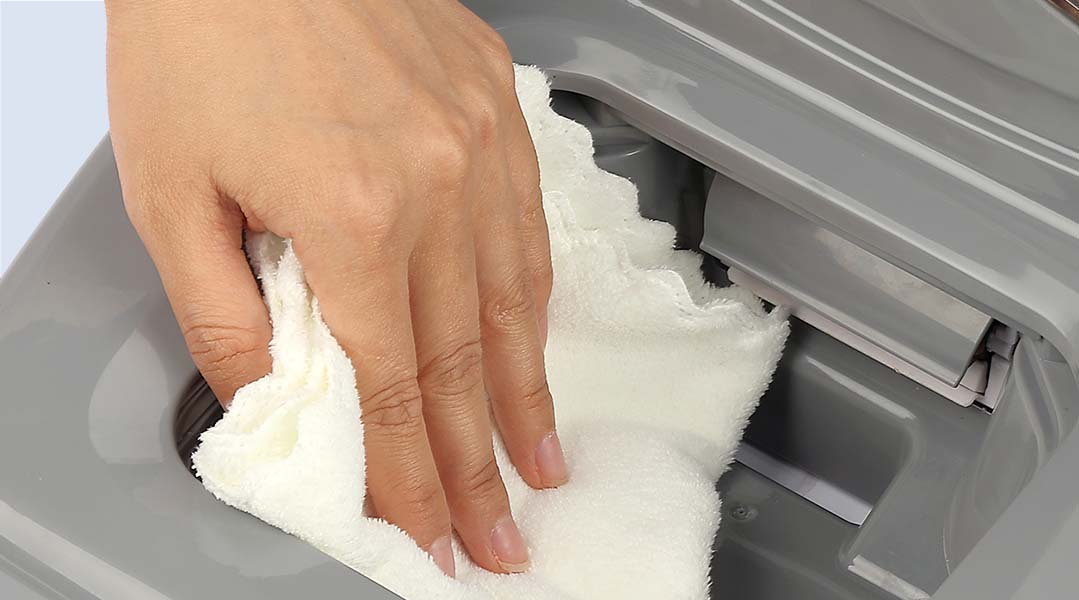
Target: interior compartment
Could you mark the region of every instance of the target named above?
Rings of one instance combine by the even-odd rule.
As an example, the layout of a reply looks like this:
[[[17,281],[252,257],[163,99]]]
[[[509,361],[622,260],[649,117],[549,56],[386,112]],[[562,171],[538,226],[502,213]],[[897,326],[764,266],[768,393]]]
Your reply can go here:
[[[1019,335],[1001,322],[1007,315],[986,315],[900,269],[886,258],[855,246],[825,224],[818,224],[743,186],[720,166],[701,164],[640,130],[635,120],[592,99],[567,92],[555,92],[553,108],[587,125],[594,135],[597,164],[638,184],[641,214],[674,224],[680,246],[703,251],[705,274],[717,284],[727,284],[738,271],[766,277],[784,303],[813,309],[815,326],[792,317],[792,334],[771,386],[750,421],[735,465],[718,481],[725,513],[716,542],[712,570],[715,597],[765,599],[929,598],[973,548],[1075,424],[1076,382],[1058,353],[1038,335]]]
[[[918,598],[945,579],[948,571],[946,552],[941,540],[950,504],[969,461],[976,454],[990,417],[983,411],[957,406],[814,328],[795,320],[790,340],[772,384],[751,420],[741,445],[765,454],[801,476],[793,485],[775,476],[775,470],[743,460],[718,483],[726,506],[713,565],[720,591],[735,589],[753,599],[806,598]],[[851,498],[865,507],[861,521],[849,522]],[[758,515],[754,520],[731,518],[732,505]],[[837,491],[823,496],[813,494],[823,484]]]
[[[833,600],[892,599],[891,595],[861,578],[838,568],[836,558],[857,534],[858,528],[806,502],[800,497],[741,464],[735,464],[721,480],[719,486],[724,508],[721,528],[715,542],[711,570],[714,598]]]
[[[945,398],[902,371],[797,318],[792,318],[792,334],[771,386],[749,424],[736,463],[718,482],[724,513],[711,566],[715,597],[757,600],[928,598],[971,550],[1075,424],[1074,403],[1079,394],[1069,370],[1054,348],[1034,334],[1010,341],[1010,364],[1002,377],[999,403],[994,408],[980,403],[964,406]],[[587,125],[593,134],[597,164],[636,182],[642,215],[667,221],[676,226],[679,247],[699,249],[707,237],[703,271],[716,284],[727,284],[729,268],[752,268],[726,250],[724,237],[706,231],[711,189],[737,189],[736,174],[723,174],[676,151],[631,124],[631,120],[596,101],[570,93],[555,92],[553,108]],[[222,414],[205,383],[197,384],[182,404],[173,429],[181,455],[187,462],[200,434]],[[758,195],[746,206],[751,218],[768,219],[787,210]],[[1001,342],[983,330],[976,347],[964,360],[975,361]],[[918,355],[917,335],[906,340],[908,355]],[[772,261],[785,259],[779,245]],[[918,319],[918,313],[907,311],[903,319]]]

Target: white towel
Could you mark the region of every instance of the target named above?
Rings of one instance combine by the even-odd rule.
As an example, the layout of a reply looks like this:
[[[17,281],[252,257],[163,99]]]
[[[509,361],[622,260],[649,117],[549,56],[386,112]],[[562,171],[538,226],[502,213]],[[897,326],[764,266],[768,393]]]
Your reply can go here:
[[[361,417],[351,364],[324,324],[290,243],[269,234],[252,236],[248,246],[273,320],[272,373],[240,389],[222,420],[203,434],[193,462],[206,487],[219,499],[303,539],[407,599],[491,598],[598,599],[708,598],[710,551],[721,514],[714,483],[729,463],[748,418],[769,381],[789,329],[783,314],[767,312],[756,297],[738,287],[712,288],[700,277],[700,258],[690,251],[672,251],[673,228],[638,216],[634,185],[595,166],[590,132],[549,109],[549,87],[543,74],[532,67],[517,67],[517,92],[538,153],[544,204],[550,231],[554,277],[546,362],[571,480],[559,489],[536,491],[523,484],[496,438],[496,452],[517,521],[531,552],[532,570],[520,575],[494,575],[473,565],[455,542],[458,579],[448,578],[403,532],[386,522],[363,515],[365,480]]]

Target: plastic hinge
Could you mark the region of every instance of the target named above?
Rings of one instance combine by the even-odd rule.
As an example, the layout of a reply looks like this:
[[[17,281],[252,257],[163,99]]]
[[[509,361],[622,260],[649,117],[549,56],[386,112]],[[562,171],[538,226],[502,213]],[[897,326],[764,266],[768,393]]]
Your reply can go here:
[[[916,366],[831,318],[799,302],[792,297],[737,268],[731,267],[726,274],[731,282],[746,288],[768,302],[786,308],[792,315],[936,393],[961,406],[968,407],[976,403],[991,411],[998,405],[1010,367],[1010,361],[1019,337],[1016,330],[995,322],[984,339],[985,355],[972,361],[956,386],[950,386],[937,377]]]

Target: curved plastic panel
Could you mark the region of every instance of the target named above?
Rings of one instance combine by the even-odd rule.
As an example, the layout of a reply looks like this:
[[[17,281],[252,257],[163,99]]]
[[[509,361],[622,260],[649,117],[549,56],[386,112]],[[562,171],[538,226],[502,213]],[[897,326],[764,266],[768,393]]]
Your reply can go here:
[[[175,447],[173,426],[178,405],[197,375],[153,267],[125,215],[111,147],[107,138],[93,153],[0,282],[0,590],[19,581],[51,598],[137,598],[146,600],[220,598],[294,599],[302,597],[388,599],[395,596],[300,540],[272,528],[217,501],[187,471]]]
[[[793,298],[795,304],[813,310],[883,350],[894,355],[953,387],[959,384],[992,319],[830,231],[728,179],[717,177],[711,189],[705,215],[703,249]]]

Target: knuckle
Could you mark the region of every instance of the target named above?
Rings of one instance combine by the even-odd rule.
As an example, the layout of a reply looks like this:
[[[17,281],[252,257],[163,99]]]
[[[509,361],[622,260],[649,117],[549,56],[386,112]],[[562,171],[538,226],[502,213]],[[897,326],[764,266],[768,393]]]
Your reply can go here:
[[[549,256],[536,261],[539,263],[534,267],[533,280],[533,290],[539,300],[545,303],[549,300],[552,292],[554,275],[552,265]]]
[[[513,330],[528,325],[534,308],[532,298],[522,273],[516,273],[509,277],[499,290],[490,296],[483,302],[481,312],[484,324],[498,331],[504,331]]]
[[[502,103],[494,91],[485,85],[478,85],[468,94],[469,100],[468,108],[472,135],[484,149],[491,147],[497,139],[501,121]]]
[[[189,351],[203,375],[209,380],[232,382],[246,374],[250,366],[251,359],[268,346],[269,338],[263,333],[255,329],[236,326],[210,324],[199,318],[194,318],[184,327],[183,335],[188,345]]]
[[[403,434],[422,430],[422,402],[420,389],[414,378],[401,378],[391,383],[383,386],[371,393],[361,397],[361,410],[365,423],[372,427],[399,432]]]
[[[471,163],[469,136],[465,131],[466,126],[456,124],[456,118],[447,118],[447,123],[440,128],[440,134],[431,136],[428,146],[427,161],[435,180],[437,188],[444,190],[461,188],[466,179]]]
[[[151,172],[161,174],[161,181],[141,181],[141,177],[135,175],[129,180],[122,180],[122,201],[127,218],[143,241],[151,248],[162,242],[170,243],[183,233],[184,228],[178,226],[193,209],[200,210],[219,202],[218,193],[213,183],[196,172],[166,170],[154,168]]]
[[[485,23],[481,23],[480,28],[475,37],[479,45],[481,57],[485,60],[491,80],[499,90],[508,94],[515,94],[515,75],[512,54],[504,38],[495,30]]]
[[[489,456],[480,462],[473,468],[466,470],[461,479],[459,493],[473,502],[486,503],[499,500],[502,496],[504,488],[497,463],[493,455]]]
[[[512,76],[512,59],[510,49],[502,36],[492,28],[483,24],[481,31],[477,37],[482,49],[483,53],[494,66],[499,67],[503,70],[508,67]]]
[[[545,420],[549,415],[553,406],[553,402],[549,387],[545,377],[540,377],[538,382],[533,386],[528,388],[514,400],[514,408],[523,415]]]
[[[530,192],[527,194],[524,208],[521,213],[521,225],[528,231],[542,231],[546,235],[547,229],[545,213],[541,196],[537,187],[534,192]]]
[[[392,497],[398,503],[400,510],[409,515],[409,520],[414,523],[415,529],[422,531],[440,528],[441,505],[445,503],[443,491],[437,481],[431,481],[417,474],[402,478],[391,491]]]
[[[328,184],[325,192],[326,204],[329,208],[328,215],[349,235],[356,235],[379,248],[402,232],[406,216],[400,178],[387,173],[364,175],[357,172],[337,176]]]
[[[515,88],[516,80],[513,64],[507,49],[505,55],[505,60],[498,59],[492,66],[494,81],[499,90],[503,91],[506,95],[512,97],[514,102],[516,102],[516,92]]]
[[[480,339],[473,339],[460,343],[436,355],[420,368],[419,380],[422,388],[431,397],[453,400],[466,398],[480,389],[482,382],[482,365],[483,359]]]
[[[550,253],[550,245],[548,237],[548,230],[541,200],[528,205],[522,216],[522,224],[528,245],[527,252],[532,273],[532,288],[538,299],[544,303],[549,297],[553,286],[554,276]]]

